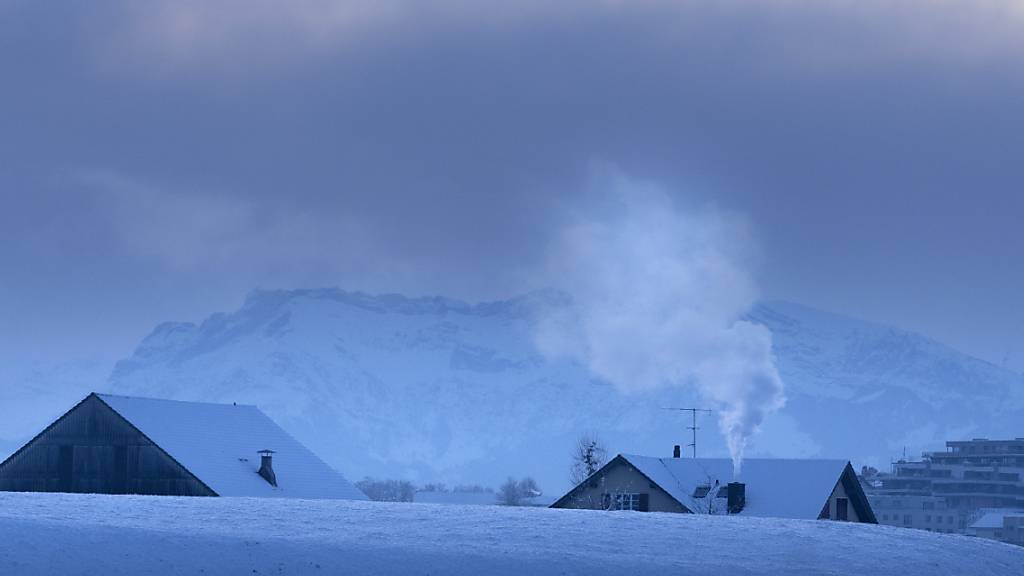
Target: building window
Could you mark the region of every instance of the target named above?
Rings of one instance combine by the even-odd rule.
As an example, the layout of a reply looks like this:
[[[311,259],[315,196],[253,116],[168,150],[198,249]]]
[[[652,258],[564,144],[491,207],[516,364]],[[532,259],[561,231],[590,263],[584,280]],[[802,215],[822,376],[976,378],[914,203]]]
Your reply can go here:
[[[615,509],[620,510],[639,510],[639,493],[626,493],[624,494],[614,494],[615,504]]]
[[[649,495],[645,493],[625,493],[609,494],[605,493],[603,497],[605,509],[617,510],[649,511]]]

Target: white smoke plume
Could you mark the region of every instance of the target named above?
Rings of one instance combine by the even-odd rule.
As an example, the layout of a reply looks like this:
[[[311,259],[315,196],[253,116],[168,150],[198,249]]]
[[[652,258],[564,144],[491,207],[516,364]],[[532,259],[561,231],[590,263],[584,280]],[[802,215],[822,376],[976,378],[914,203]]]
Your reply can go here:
[[[784,405],[783,386],[772,355],[772,334],[764,327],[741,319],[758,296],[748,265],[751,242],[744,220],[712,210],[682,210],[657,186],[614,175],[610,205],[581,216],[563,232],[552,247],[548,282],[571,296],[572,305],[542,321],[536,340],[544,354],[576,357],[586,363],[592,372],[626,393],[668,385],[693,386],[714,406],[738,475],[746,445],[769,415]]]

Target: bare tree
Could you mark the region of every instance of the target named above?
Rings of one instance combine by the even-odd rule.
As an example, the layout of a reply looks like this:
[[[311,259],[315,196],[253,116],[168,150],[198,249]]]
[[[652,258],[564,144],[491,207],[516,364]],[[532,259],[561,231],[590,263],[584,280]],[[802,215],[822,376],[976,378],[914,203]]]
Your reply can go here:
[[[509,477],[505,483],[500,487],[496,495],[497,502],[502,505],[511,506],[519,506],[523,505],[525,500],[542,495],[542,492],[533,478],[527,476],[521,480],[517,481],[513,478]]]
[[[447,487],[444,483],[438,482],[431,482],[423,485],[417,488],[417,492],[436,492],[445,493],[449,491]]]
[[[457,485],[452,488],[452,492],[459,493],[493,493],[493,489],[489,487],[485,487],[478,484],[466,484],[462,485]]]
[[[412,483],[402,480],[382,480],[366,477],[363,480],[356,482],[356,486],[370,499],[375,501],[396,502],[411,502],[414,500],[415,488]]]
[[[524,477],[519,483],[519,489],[524,498],[530,498],[540,496],[544,494],[535,481],[532,477]]]
[[[573,485],[578,485],[595,473],[605,464],[607,457],[607,450],[602,441],[595,434],[585,434],[579,438],[573,451],[570,469],[570,480]]]
[[[518,506],[521,504],[522,496],[519,490],[518,482],[513,478],[509,477],[505,483],[498,489],[497,498],[498,503],[507,506]]]

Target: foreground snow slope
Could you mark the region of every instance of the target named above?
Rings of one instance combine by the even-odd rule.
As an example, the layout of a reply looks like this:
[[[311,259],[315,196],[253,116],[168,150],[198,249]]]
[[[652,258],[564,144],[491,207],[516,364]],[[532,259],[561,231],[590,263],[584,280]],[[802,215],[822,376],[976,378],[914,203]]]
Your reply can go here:
[[[1024,564],[1024,549],[978,539],[878,526],[825,522],[589,511],[335,501],[294,501],[33,494],[0,494],[0,574],[102,574],[106,575],[169,574],[486,574],[529,575],[564,574],[675,574],[724,576],[737,574],[832,575],[898,574],[907,576],[942,574],[1019,575]]]

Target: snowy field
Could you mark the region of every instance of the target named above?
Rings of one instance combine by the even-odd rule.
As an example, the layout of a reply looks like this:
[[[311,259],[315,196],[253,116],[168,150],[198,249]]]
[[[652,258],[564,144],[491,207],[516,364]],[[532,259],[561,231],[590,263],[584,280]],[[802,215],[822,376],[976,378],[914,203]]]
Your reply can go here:
[[[777,575],[1019,575],[1024,573],[1024,549],[977,539],[884,527],[827,522],[637,513],[336,501],[304,501],[207,498],[128,497],[0,493],[0,575],[280,574],[496,575],[600,574]]]

